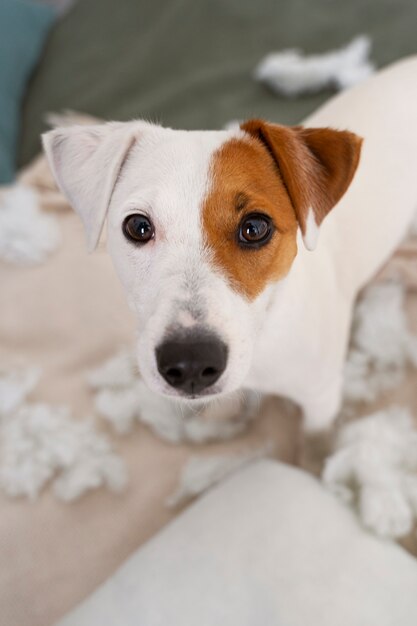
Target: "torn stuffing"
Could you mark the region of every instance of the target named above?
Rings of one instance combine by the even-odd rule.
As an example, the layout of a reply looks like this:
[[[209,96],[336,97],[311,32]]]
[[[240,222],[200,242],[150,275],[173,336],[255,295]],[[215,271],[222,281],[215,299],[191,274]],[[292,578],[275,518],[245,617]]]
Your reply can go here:
[[[26,496],[34,500],[48,481],[52,480],[54,493],[62,500],[71,501],[79,497],[87,491],[104,485],[114,491],[119,491],[125,486],[127,477],[125,467],[122,461],[112,450],[107,438],[95,431],[92,422],[87,420],[78,421],[71,419],[68,409],[52,407],[42,404],[22,405],[13,415],[3,419],[0,425],[0,485],[9,496]]]
[[[345,47],[325,53],[305,56],[300,50],[290,49],[268,54],[255,69],[254,75],[256,79],[266,84],[276,92],[289,97],[294,97],[306,93],[316,92],[326,88],[331,87],[341,90],[354,85],[362,81],[373,73],[375,68],[369,59],[369,54],[371,45],[369,37],[363,35],[355,38]]]
[[[407,365],[417,366],[417,337],[409,331],[405,311],[405,291],[403,286],[399,283],[389,281],[372,285],[365,289],[355,308],[350,347],[345,367],[344,384],[344,398],[347,403],[374,400],[380,392],[395,387],[401,380]]]
[[[93,389],[100,389],[108,387],[113,388],[125,388],[134,384],[137,378],[137,370],[134,357],[131,351],[125,348],[104,362],[103,364],[87,373],[87,381]]]
[[[252,392],[245,392],[234,394],[198,407],[164,397],[150,390],[139,377],[134,357],[126,350],[107,361],[101,366],[88,374],[87,378],[90,385],[96,390],[95,399],[95,407],[99,415],[109,423],[120,434],[129,433],[137,421],[147,425],[160,437],[172,443],[187,441],[198,443],[231,439],[245,430],[250,420],[255,414],[259,403],[257,395]]]
[[[223,130],[228,130],[232,131],[239,130],[241,124],[243,120],[231,119],[223,125]]]
[[[41,263],[53,252],[57,249],[61,241],[61,234],[55,217],[45,213],[39,208],[39,203],[35,192],[23,185],[17,184],[2,192],[0,199],[0,258],[7,262],[22,266],[32,265]]]
[[[351,413],[351,405],[360,402],[372,402],[383,392],[394,388],[400,384],[404,373],[402,369],[388,368],[386,369],[375,366],[369,355],[356,349],[350,349],[344,369],[344,386],[343,390],[345,403],[344,409]]]
[[[400,283],[388,282],[386,283],[372,285],[366,289],[363,297],[359,301],[355,309],[355,318],[353,330],[353,339],[357,348],[370,356],[372,360],[381,367],[404,367],[409,360],[410,356],[409,347],[412,342],[411,339],[415,339],[408,330],[405,312],[405,289]]]
[[[342,426],[337,436],[335,451],[326,460],[322,478],[327,487],[357,510],[364,525],[381,536],[396,538],[409,534],[417,517],[417,432],[414,427],[412,417],[408,410],[398,407],[392,407]]]
[[[89,490],[104,485],[115,491],[122,489],[127,479],[126,469],[121,458],[114,453],[107,438],[96,431],[91,420],[76,421],[72,419],[67,408],[53,407],[43,404],[26,404],[25,401],[38,382],[40,375],[39,368],[29,368],[25,370],[13,370],[0,376],[0,486],[9,496],[26,496],[33,500],[50,480],[54,491],[60,499],[68,501],[74,500]]]
[[[198,409],[192,406],[163,397],[149,390],[142,381],[138,380],[133,386],[118,389],[112,388],[101,388],[95,396],[95,407],[100,416],[112,425],[116,432],[123,434],[129,433],[137,420],[146,425],[155,433],[162,438],[172,443],[179,443],[185,441],[200,443],[230,439],[246,430],[249,421],[254,414],[252,399],[245,400],[245,396],[241,394],[228,400],[222,398],[222,419],[214,419],[213,414],[215,408],[211,403]]]
[[[27,397],[36,386],[40,378],[41,374],[40,368],[33,367],[25,369],[17,369],[0,372],[0,419],[15,410]]]

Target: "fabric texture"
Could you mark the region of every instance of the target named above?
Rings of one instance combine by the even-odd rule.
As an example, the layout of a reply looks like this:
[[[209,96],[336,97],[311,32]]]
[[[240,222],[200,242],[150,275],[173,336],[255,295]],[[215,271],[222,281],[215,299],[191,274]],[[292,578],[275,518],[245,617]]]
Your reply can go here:
[[[417,562],[397,546],[377,539],[366,532],[351,512],[338,502],[313,478],[294,468],[269,461],[262,461],[232,477],[190,508],[134,555],[91,597],[58,625],[65,626],[163,626],[170,624],[185,626],[226,624],[230,626],[335,626],[414,626],[417,622]]]
[[[55,11],[49,7],[38,5],[33,2],[21,0],[0,0],[0,183],[10,182],[14,176],[18,137],[19,133],[21,103],[29,77],[39,57],[49,30],[55,18]]]

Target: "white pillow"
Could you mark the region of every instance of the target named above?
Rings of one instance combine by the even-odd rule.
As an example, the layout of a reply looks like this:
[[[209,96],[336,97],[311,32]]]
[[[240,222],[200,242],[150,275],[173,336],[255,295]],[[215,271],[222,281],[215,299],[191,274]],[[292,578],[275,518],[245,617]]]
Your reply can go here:
[[[357,519],[313,478],[297,469],[270,461],[261,461],[240,472],[199,500],[135,554],[100,588],[78,608],[60,622],[60,626],[208,626],[417,626],[417,562],[397,545],[377,539],[361,528]]]

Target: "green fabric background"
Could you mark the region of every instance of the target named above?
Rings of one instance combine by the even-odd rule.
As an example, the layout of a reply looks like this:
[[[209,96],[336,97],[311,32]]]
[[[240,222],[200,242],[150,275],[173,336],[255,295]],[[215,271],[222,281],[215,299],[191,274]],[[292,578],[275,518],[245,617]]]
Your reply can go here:
[[[329,97],[329,93],[293,100],[278,98],[251,78],[253,68],[266,53],[288,47],[300,47],[309,53],[327,50],[346,43],[357,34],[369,33],[374,43],[372,57],[380,67],[402,56],[417,52],[417,0],[83,0],[79,0],[78,5],[59,23],[51,37],[45,56],[31,85],[24,109],[24,127],[20,160],[24,163],[37,152],[45,112],[69,108],[111,119],[142,117],[176,127],[191,128],[217,128],[229,120],[258,116],[285,123],[296,123]]]

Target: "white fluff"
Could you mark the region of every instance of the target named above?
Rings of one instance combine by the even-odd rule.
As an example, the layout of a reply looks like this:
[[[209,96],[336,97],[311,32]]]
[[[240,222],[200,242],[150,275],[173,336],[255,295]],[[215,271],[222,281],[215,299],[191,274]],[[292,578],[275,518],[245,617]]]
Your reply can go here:
[[[409,533],[417,516],[417,431],[413,426],[411,415],[404,409],[392,408],[341,426],[334,453],[327,459],[323,475],[324,482],[340,497],[356,507],[365,526],[382,536],[399,537]],[[369,286],[363,293],[355,308],[350,350],[345,368],[344,393],[345,401],[343,417],[353,412],[355,402],[369,402],[375,400],[381,392],[397,386],[403,377],[407,365],[417,366],[417,338],[409,332],[405,312],[405,291],[401,284],[387,282]]]
[[[0,484],[7,494],[13,496],[25,496],[34,499],[49,480],[58,474],[53,481],[54,492],[61,500],[70,501],[76,499],[88,490],[104,485],[115,491],[122,489],[126,483],[126,472],[123,462],[112,451],[107,439],[95,431],[91,422],[84,420],[78,422],[70,418],[68,409],[62,408],[53,408],[46,405],[37,404],[22,406],[12,418],[5,420],[1,426],[1,451]]]
[[[200,443],[211,441],[229,439],[244,431],[252,414],[252,401],[243,404],[240,396],[223,399],[222,404],[224,411],[221,419],[212,419],[210,414],[213,409],[211,404],[198,410],[190,405],[184,405],[163,397],[149,390],[140,379],[132,386],[118,389],[106,388],[102,389],[96,394],[95,403],[96,410],[105,420],[109,422],[118,433],[123,434],[129,433],[137,420],[150,427],[152,431],[162,438],[173,443],[179,443],[185,441]],[[227,413],[233,411],[229,419]]]
[[[129,433],[137,420],[146,424],[160,437],[174,443],[189,441],[199,443],[218,440],[227,440],[241,433],[247,426],[248,422],[255,413],[258,404],[257,395],[250,393],[235,394],[196,408],[193,404],[188,405],[159,395],[148,388],[139,377],[133,357],[125,350],[106,362],[101,366],[88,374],[88,382],[96,390],[95,407],[97,411],[119,434]]]
[[[242,122],[242,120],[232,119],[230,120],[224,124],[222,128],[225,130],[237,130],[239,129]]]
[[[349,353],[345,366],[344,375],[344,397],[347,404],[361,402],[371,402],[376,399],[381,392],[394,388],[400,383],[403,376],[403,371],[399,369],[381,369],[374,366],[371,358],[368,354],[356,349],[351,349]]]
[[[99,389],[107,387],[114,388],[122,387],[123,388],[128,387],[134,384],[137,378],[137,369],[135,366],[135,360],[132,352],[127,349],[123,349],[115,355],[107,360],[100,366],[87,373],[87,380],[90,386],[94,389]]]
[[[34,191],[20,184],[16,184],[2,194],[0,198],[0,258],[7,262],[23,266],[41,263],[58,247],[61,241],[61,237],[56,218],[41,211],[38,204],[38,200]]]
[[[167,500],[167,506],[174,507],[182,504],[191,498],[201,494],[230,475],[253,461],[269,456],[271,452],[270,446],[263,446],[263,447],[237,454],[230,455],[196,456],[191,457],[183,469],[180,477],[178,489]]]
[[[305,93],[315,92],[330,87],[344,89],[362,81],[374,72],[375,68],[369,59],[369,55],[371,44],[368,36],[358,36],[345,47],[327,53],[304,56],[300,50],[290,49],[269,54],[257,66],[254,74],[256,79],[265,83],[278,93],[289,97],[293,97]]]
[[[389,282],[372,285],[367,288],[362,299],[360,299],[355,309],[355,318],[353,330],[353,340],[358,349],[370,356],[372,360],[381,367],[404,367],[413,355],[413,344],[417,339],[408,332],[404,306],[405,290],[400,283]]]
[[[39,380],[41,373],[40,368],[30,368],[26,369],[17,369],[6,372],[0,372],[0,418],[7,415],[17,408],[21,404],[35,387]]]
[[[335,451],[326,461],[323,476],[324,483],[341,498],[355,506],[365,526],[382,536],[389,537],[400,537],[410,532],[417,517],[417,432],[413,425],[412,417],[406,409],[394,408],[378,412],[354,422],[343,426],[338,434]]]
[[[112,450],[108,439],[96,431],[91,421],[87,420],[77,421],[71,419],[68,408],[55,408],[42,404],[22,404],[39,379],[39,370],[34,367],[25,371],[13,371],[0,377],[0,486],[9,496],[26,496],[33,500],[49,481],[53,480],[53,488],[56,496],[65,501],[74,500],[89,490],[104,485],[117,492],[125,485],[127,478],[126,469],[122,461]]]
[[[405,296],[404,289],[400,283],[387,282],[369,286],[363,293],[355,308],[350,349],[345,368],[344,398],[348,402],[373,401],[381,391],[392,388],[400,382],[406,364],[417,366],[417,337],[411,334],[408,329],[404,306]]]
[[[50,128],[67,127],[77,125],[86,125],[100,123],[105,121],[85,113],[81,113],[70,109],[65,109],[60,112],[47,112],[44,117],[45,122]]]

